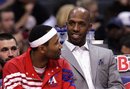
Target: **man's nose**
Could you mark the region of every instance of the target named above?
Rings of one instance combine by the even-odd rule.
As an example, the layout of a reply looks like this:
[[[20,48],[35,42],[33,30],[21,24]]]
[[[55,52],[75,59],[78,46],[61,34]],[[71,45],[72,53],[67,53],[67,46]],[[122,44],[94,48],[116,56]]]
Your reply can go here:
[[[63,47],[61,43],[60,44],[59,48],[61,49]]]
[[[8,53],[8,57],[12,58],[13,57],[13,53],[12,50],[9,50]]]
[[[79,26],[77,22],[74,26],[74,31],[79,31]]]

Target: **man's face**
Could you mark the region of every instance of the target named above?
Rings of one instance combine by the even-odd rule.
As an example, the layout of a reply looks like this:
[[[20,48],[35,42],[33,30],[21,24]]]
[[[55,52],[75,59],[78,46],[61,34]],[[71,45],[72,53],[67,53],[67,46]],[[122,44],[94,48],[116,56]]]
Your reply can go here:
[[[124,44],[121,49],[121,52],[124,54],[130,54],[130,48],[125,46]]]
[[[75,45],[81,46],[85,43],[86,39],[86,35],[91,26],[89,22],[89,15],[85,13],[85,12],[81,10],[82,11],[76,11],[71,13],[71,15],[70,15],[67,23],[68,37],[69,42],[73,43]]]
[[[10,11],[8,12],[2,12],[1,15],[1,25],[3,29],[4,30],[6,31],[4,32],[11,32],[10,29],[11,31],[14,27],[15,22],[14,21],[14,13]]]
[[[93,20],[96,16],[97,18],[99,14],[98,9],[98,5],[95,3],[94,3],[88,8],[91,13],[91,17]]]
[[[9,39],[11,40],[0,40],[0,55],[1,59],[4,59],[2,60],[7,61],[14,57],[18,56],[19,55],[19,51],[17,47],[16,43],[14,39]]]
[[[126,35],[130,33],[130,26],[125,26],[124,28],[125,30],[124,35]]]
[[[59,59],[60,58],[61,50],[62,46],[59,40],[59,38],[57,34],[52,38],[51,37],[51,41],[50,39],[48,46],[47,47],[46,53],[45,51],[47,57],[51,59]]]

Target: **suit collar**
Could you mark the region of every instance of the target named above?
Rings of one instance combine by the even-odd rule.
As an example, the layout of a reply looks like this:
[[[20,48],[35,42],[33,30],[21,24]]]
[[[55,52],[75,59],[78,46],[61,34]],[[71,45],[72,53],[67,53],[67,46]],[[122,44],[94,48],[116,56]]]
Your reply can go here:
[[[88,45],[88,46],[90,50],[89,49],[90,57],[90,62],[92,75],[92,79],[95,86],[96,79],[96,75],[98,66],[99,57],[98,48],[96,46],[89,44]]]
[[[99,58],[98,54],[99,55],[97,47],[95,47],[95,46],[90,44],[87,42],[86,42],[88,46],[90,55],[90,62],[92,75],[92,79],[94,84],[95,84],[96,78],[96,73],[98,65]],[[82,70],[79,65],[74,56],[66,44],[66,41],[63,45],[62,53],[62,57],[68,60],[71,65],[84,77],[82,78],[85,78]],[[75,48],[71,47],[71,50]]]
[[[65,47],[66,45],[68,49],[72,52],[75,48],[76,46],[66,40],[64,44],[66,44]]]
[[[64,42],[63,47],[61,55],[62,54],[61,56],[67,60],[68,60],[71,65],[79,72],[82,76],[84,76],[83,72],[79,65],[74,56],[70,50]],[[83,78],[84,78],[85,77],[83,77]]]

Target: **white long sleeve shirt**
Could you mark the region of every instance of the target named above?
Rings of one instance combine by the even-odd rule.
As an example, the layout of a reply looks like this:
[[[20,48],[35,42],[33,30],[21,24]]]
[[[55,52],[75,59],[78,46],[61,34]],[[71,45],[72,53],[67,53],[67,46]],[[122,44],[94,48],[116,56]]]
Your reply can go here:
[[[95,89],[94,86],[93,82],[92,81],[91,71],[90,60],[89,50],[87,42],[86,41],[85,45],[81,46],[83,47],[76,46],[71,43],[67,41],[65,41],[65,43],[67,46],[71,51],[74,56],[79,64],[85,76],[85,79],[88,85],[89,89]]]

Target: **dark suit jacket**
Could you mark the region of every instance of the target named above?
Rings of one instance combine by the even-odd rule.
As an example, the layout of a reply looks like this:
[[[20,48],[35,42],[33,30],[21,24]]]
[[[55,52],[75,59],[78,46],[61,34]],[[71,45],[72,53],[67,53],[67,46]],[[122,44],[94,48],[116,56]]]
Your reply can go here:
[[[90,56],[90,62],[92,74],[92,80],[95,87],[95,89],[124,89],[124,87],[119,74],[117,69],[116,58],[115,60],[112,52],[112,51],[108,49],[96,46],[89,44],[88,44]],[[79,89],[88,89],[88,86],[86,80],[85,82],[85,77],[82,70],[71,51],[69,49],[64,42],[62,51],[61,56],[61,57],[65,58],[71,65],[71,67],[73,71],[75,79],[76,88]]]

